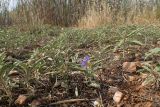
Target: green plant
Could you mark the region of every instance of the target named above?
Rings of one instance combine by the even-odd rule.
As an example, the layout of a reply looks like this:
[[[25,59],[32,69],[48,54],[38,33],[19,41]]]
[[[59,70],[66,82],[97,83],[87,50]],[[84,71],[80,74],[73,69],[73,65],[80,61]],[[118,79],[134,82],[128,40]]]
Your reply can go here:
[[[149,52],[145,53],[145,59],[146,59],[151,56],[158,55],[160,54],[160,48],[156,48],[149,50]]]
[[[159,86],[159,84],[158,84],[160,81],[160,62],[157,62],[156,66],[155,64],[150,64],[149,62],[145,62],[142,67],[143,67],[142,71],[148,71],[149,73],[149,75],[148,76],[142,84],[143,85],[147,85],[153,83],[155,83],[158,88]],[[148,50],[150,51],[145,54],[145,58],[152,57],[150,56],[154,57],[153,56],[158,54],[160,52],[160,48],[155,48],[150,50]]]
[[[126,47],[126,45],[133,43],[135,44],[142,45],[143,45],[143,43],[137,40],[130,39],[132,36],[133,35],[138,32],[141,32],[139,31],[146,29],[142,27],[143,28],[137,28],[137,29],[132,31],[128,34],[126,34],[126,31],[123,31],[122,34],[119,34],[121,37],[122,38],[118,40],[120,41],[118,42],[113,50],[114,53],[119,47],[122,47],[123,51],[123,59],[125,57],[124,52],[124,51]]]
[[[18,69],[20,73],[21,72],[23,74],[25,81],[24,81],[27,86],[27,88],[31,88],[30,83],[29,81],[33,79],[36,79],[38,81],[40,77],[40,74],[44,72],[43,71],[47,69],[46,63],[45,59],[46,61],[47,56],[44,55],[44,53],[39,53],[38,49],[37,51],[36,49],[31,56],[27,61],[22,61],[16,60],[18,61],[14,62],[14,68],[12,69]]]
[[[151,84],[155,83],[154,84],[157,86],[155,87],[159,87],[159,84],[158,84],[160,81],[160,64],[155,65],[157,66],[153,66],[150,64],[146,64],[143,66],[143,70],[146,71],[150,72],[149,73],[149,74],[145,80],[142,84],[143,86]]]
[[[10,96],[11,95],[10,88],[7,84],[8,80],[7,82],[8,75],[8,73],[12,68],[13,66],[9,63],[5,63],[5,56],[6,58],[5,53],[0,53],[0,82],[2,87],[7,95]]]

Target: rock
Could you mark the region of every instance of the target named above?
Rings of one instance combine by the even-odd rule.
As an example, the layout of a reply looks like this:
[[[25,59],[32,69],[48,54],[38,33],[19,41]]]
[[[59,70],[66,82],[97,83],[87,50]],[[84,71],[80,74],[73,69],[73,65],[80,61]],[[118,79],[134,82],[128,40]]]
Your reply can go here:
[[[15,100],[15,104],[20,105],[26,104],[25,103],[27,99],[28,98],[24,95],[19,95],[16,101]]]
[[[122,67],[124,71],[132,73],[137,71],[137,67],[141,65],[140,64],[139,62],[124,62]]]
[[[120,103],[121,100],[123,96],[123,93],[119,91],[116,91],[113,97],[113,99],[116,103]]]
[[[53,61],[53,59],[49,57],[48,59],[49,61]]]
[[[11,70],[8,74],[8,76],[12,82],[19,83],[20,81],[20,73],[16,70]]]
[[[101,104],[99,100],[97,100],[93,102],[93,106],[96,107],[101,107]]]
[[[15,76],[19,75],[19,72],[16,70],[11,70],[8,74],[8,76]]]

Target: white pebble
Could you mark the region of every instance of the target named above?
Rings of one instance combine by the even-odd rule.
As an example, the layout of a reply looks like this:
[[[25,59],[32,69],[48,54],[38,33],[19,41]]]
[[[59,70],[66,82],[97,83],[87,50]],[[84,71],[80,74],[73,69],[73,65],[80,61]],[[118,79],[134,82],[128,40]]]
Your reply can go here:
[[[122,99],[123,93],[119,91],[116,91],[113,97],[113,99],[116,103],[120,103],[121,99]]]

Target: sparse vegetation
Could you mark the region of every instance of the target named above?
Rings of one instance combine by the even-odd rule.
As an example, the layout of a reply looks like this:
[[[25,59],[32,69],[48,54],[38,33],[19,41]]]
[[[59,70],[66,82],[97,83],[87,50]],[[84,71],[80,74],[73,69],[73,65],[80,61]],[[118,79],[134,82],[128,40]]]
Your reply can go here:
[[[71,96],[70,89],[76,94],[77,98],[82,98],[84,93],[79,90],[87,91],[80,85],[85,85],[89,88],[94,88],[103,91],[102,86],[104,85],[109,86],[109,83],[103,83],[103,80],[99,80],[103,73],[105,73],[102,69],[116,69],[118,63],[120,64],[124,61],[130,60],[134,61],[132,54],[143,54],[138,61],[154,61],[149,68],[145,64],[141,69],[137,70],[140,72],[148,70],[155,75],[149,75],[148,78],[154,77],[156,79],[151,79],[156,81],[158,80],[155,72],[159,69],[159,50],[158,39],[160,36],[159,27],[153,26],[145,26],[131,25],[129,26],[122,26],[114,27],[110,26],[102,27],[94,29],[88,29],[66,28],[64,29],[48,27],[48,26],[38,29],[30,31],[24,32],[19,31],[15,28],[1,29],[1,52],[4,52],[1,56],[2,61],[1,68],[2,77],[6,77],[1,79],[3,83],[2,88],[6,93],[4,93],[5,96],[10,95],[15,87],[11,82],[12,78],[7,76],[11,70],[17,70],[23,78],[18,81],[12,81],[19,86],[21,84],[26,91],[25,93],[30,95],[39,94],[44,96],[43,92],[37,92],[40,91],[37,84],[43,89],[47,91],[44,92],[49,94],[49,93],[53,96],[57,94],[53,92],[60,86],[64,88],[67,96],[75,97]],[[81,66],[81,60],[87,55],[91,58],[86,63],[87,69],[82,67]],[[120,58],[116,59],[115,53],[119,51],[119,57]],[[82,81],[72,79],[72,76],[78,79],[82,78]],[[148,81],[148,79],[142,83],[146,85],[146,81]],[[63,97],[56,100],[63,100]],[[7,69],[2,69],[6,66],[7,64]],[[152,67],[153,63],[157,65]],[[112,84],[116,87],[115,83]],[[48,104],[50,103],[43,100]],[[117,62],[118,59],[121,62]],[[151,81],[148,83],[154,83]],[[76,82],[82,82],[78,84]],[[103,94],[101,98],[104,98]],[[10,86],[10,88],[6,87]],[[22,94],[21,92],[18,94]]]
[[[36,107],[40,106],[44,107],[48,106],[61,107],[69,107],[73,106],[80,107],[107,107],[122,106],[126,107],[130,106],[143,107],[159,106],[160,96],[159,98],[160,78],[160,38],[159,15],[159,1],[155,0],[129,0],[117,0],[88,0],[90,1],[82,0],[58,0],[60,1],[54,0],[18,0],[15,8],[8,10],[10,1],[1,0],[0,3],[0,85],[0,106],[5,107],[13,107],[22,106],[26,107],[30,106]]]

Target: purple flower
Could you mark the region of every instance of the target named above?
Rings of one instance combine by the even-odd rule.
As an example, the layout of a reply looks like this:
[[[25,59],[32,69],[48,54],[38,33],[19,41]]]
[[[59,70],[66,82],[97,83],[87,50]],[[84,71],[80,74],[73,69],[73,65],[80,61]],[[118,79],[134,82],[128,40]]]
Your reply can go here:
[[[82,67],[86,68],[87,66],[88,61],[89,63],[90,57],[88,56],[89,55],[85,56],[83,60],[81,62],[81,67]]]

